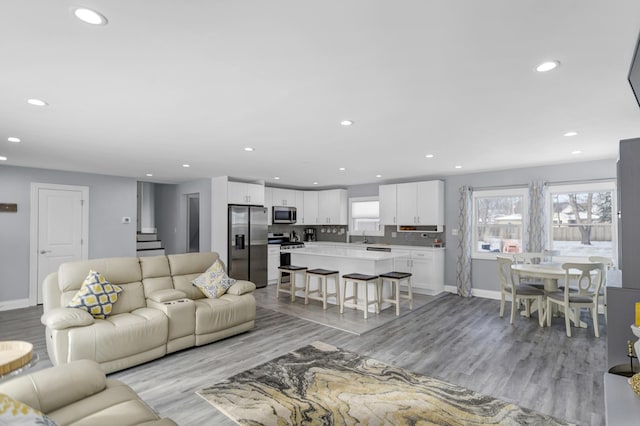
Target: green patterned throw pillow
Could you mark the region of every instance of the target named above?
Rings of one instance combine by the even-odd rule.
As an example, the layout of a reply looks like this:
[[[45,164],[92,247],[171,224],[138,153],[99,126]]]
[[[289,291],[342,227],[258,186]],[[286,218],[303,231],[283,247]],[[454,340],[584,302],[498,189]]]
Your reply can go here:
[[[0,425],[5,425],[25,426],[29,425],[50,426],[56,426],[56,423],[51,419],[39,411],[31,407],[4,394],[0,394]]]
[[[119,293],[123,291],[122,287],[111,283],[101,274],[98,272],[91,270],[89,274],[84,281],[80,289],[66,307],[83,309],[90,313],[95,319],[105,319],[112,311],[113,304],[117,301]]]
[[[192,282],[193,285],[197,287],[209,298],[218,298],[224,294],[230,286],[231,287],[236,281],[236,280],[227,276],[220,261],[216,260],[206,271],[194,280]]]

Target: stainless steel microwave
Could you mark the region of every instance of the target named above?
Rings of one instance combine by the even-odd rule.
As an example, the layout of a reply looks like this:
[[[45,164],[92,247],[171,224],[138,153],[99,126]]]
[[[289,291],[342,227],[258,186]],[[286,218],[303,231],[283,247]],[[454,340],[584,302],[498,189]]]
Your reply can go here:
[[[273,206],[272,220],[274,224],[296,224],[296,207],[278,206]]]

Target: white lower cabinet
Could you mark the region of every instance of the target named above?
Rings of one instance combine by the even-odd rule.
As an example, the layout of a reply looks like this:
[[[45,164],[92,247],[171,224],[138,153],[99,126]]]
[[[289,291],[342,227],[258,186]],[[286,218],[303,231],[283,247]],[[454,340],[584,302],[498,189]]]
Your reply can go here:
[[[269,245],[268,248],[268,283],[272,284],[277,282],[278,272],[278,268],[280,265],[280,245]]]
[[[412,274],[412,289],[417,293],[422,293],[431,295],[435,295],[444,291],[444,252],[441,250],[409,250],[405,256],[394,259],[394,269],[399,272],[408,272]]]

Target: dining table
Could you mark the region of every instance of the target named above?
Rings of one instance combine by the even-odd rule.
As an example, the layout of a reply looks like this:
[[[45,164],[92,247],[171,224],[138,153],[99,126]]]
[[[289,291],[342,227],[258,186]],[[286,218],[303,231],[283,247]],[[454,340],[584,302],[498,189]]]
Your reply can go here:
[[[525,277],[542,279],[544,283],[544,288],[545,292],[554,292],[559,290],[558,280],[565,280],[566,271],[562,267],[563,263],[555,262],[545,262],[537,264],[514,264],[511,268],[514,273],[520,278]],[[571,310],[569,313],[570,318],[576,327],[586,328],[587,324],[577,318],[575,318]],[[569,270],[569,277],[575,279],[580,277],[580,270]],[[553,316],[556,316],[555,311]]]

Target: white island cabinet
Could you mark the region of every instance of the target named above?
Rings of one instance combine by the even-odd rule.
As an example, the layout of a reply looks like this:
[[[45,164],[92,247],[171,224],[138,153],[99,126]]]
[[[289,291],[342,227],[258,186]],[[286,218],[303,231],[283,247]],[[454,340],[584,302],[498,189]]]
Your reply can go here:
[[[350,273],[358,273],[372,275],[377,275],[392,271],[395,257],[403,257],[404,252],[383,252],[359,250],[348,248],[324,247],[320,246],[301,249],[291,250],[291,264],[299,266],[304,266],[310,269],[320,268],[339,271],[340,276]],[[390,286],[385,286],[383,295],[386,299],[390,297]],[[370,286],[369,301],[374,300],[373,286]],[[350,285],[345,297],[350,297],[353,293],[352,285]],[[310,291],[316,289],[318,285],[313,281]],[[329,303],[338,304],[335,298],[329,298]],[[375,312],[375,307],[371,304],[368,311]],[[298,292],[297,297],[304,297],[304,292]],[[386,303],[382,305],[382,310],[390,305]],[[333,285],[330,280],[329,286]],[[359,291],[360,296],[364,293]]]
[[[426,248],[422,249],[413,249],[406,251],[406,256],[395,258],[394,265],[395,271],[412,273],[412,288],[414,292],[431,295],[436,295],[444,291],[444,250],[440,248]]]

